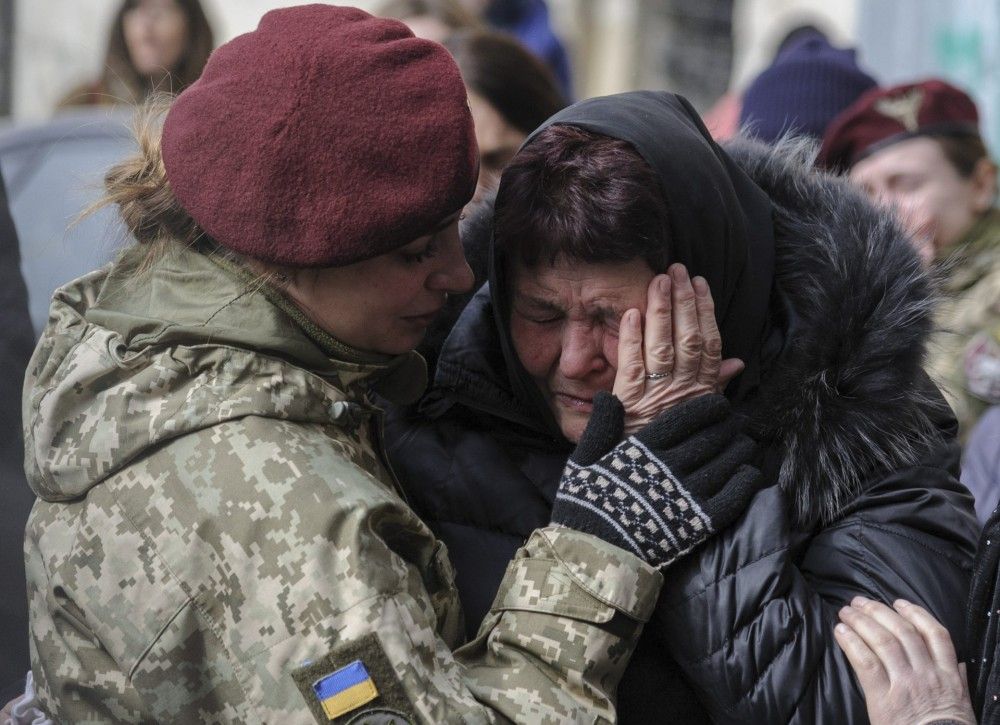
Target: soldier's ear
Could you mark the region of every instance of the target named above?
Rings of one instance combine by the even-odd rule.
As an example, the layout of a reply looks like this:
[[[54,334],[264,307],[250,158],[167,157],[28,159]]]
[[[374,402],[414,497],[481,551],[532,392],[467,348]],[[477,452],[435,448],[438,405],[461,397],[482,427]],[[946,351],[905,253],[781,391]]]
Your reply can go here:
[[[983,157],[977,162],[970,179],[973,190],[973,208],[976,213],[982,214],[989,210],[995,202],[997,197],[997,165],[988,157]]]

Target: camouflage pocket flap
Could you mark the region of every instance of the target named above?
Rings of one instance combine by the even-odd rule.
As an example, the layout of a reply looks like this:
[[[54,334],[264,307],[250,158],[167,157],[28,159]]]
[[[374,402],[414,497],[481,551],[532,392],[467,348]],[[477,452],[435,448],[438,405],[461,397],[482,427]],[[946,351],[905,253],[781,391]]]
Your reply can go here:
[[[569,572],[558,561],[532,558],[514,559],[508,567],[491,610],[519,610],[547,613],[600,624],[608,622],[614,617],[615,609],[592,596],[577,584]]]

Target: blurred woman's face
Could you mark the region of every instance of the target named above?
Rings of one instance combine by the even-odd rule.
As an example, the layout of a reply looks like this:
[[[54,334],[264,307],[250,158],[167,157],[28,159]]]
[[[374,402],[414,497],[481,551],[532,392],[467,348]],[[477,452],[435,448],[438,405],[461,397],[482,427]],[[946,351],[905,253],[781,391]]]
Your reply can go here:
[[[123,17],[123,33],[130,60],[137,71],[144,76],[153,76],[171,71],[176,67],[186,50],[189,28],[185,12],[175,0],[138,0],[132,8],[126,11]]]
[[[974,173],[971,178],[963,178],[949,160],[940,144],[931,137],[917,137],[895,143],[861,160],[852,167],[849,173],[850,179],[863,188],[874,201],[893,209],[903,226],[911,235],[915,246],[925,264],[933,260],[935,254],[954,245],[969,231],[979,216],[990,208],[995,191],[995,174]]]
[[[403,247],[373,258],[343,267],[316,269],[290,270],[286,293],[313,322],[342,342],[359,350],[394,355],[410,351],[421,341],[428,327],[444,305],[448,294],[467,292],[473,285],[473,274],[465,259],[458,233],[458,220],[456,215],[444,222],[437,232],[417,239]]]
[[[506,120],[489,101],[470,89],[468,95],[469,104],[474,123],[476,138],[480,153],[480,171],[474,200],[477,201],[490,191],[496,189],[503,168],[513,157],[526,138],[525,134],[510,124]]]

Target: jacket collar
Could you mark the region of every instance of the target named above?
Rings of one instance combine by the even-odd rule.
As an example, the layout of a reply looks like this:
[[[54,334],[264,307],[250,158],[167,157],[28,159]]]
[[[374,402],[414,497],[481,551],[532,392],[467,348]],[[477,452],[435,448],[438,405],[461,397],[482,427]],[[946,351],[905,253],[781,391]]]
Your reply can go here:
[[[941,282],[943,290],[952,293],[960,292],[972,286],[998,266],[997,258],[1000,253],[1000,209],[994,208],[979,218],[963,239],[950,249],[942,250],[936,263],[937,268],[941,271],[942,278]]]
[[[360,398],[368,388],[376,387],[378,393],[390,400],[403,403],[417,399],[426,386],[426,366],[416,352],[394,357],[363,352],[340,342],[308,320],[278,289],[251,274],[248,270],[216,252],[202,252],[174,245],[146,272],[135,274],[138,259],[146,251],[137,247],[126,250],[107,276],[94,306],[86,311],[86,320],[119,333],[130,351],[176,344],[215,344],[243,348],[280,358],[320,376],[337,380],[344,391]]]

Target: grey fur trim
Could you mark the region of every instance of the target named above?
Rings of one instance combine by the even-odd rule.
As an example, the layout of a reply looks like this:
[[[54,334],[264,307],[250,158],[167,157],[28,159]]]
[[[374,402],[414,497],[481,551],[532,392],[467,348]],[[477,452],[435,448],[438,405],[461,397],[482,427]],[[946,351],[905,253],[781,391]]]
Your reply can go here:
[[[759,427],[784,447],[779,483],[794,504],[795,519],[802,525],[831,522],[873,479],[894,469],[914,465],[932,447],[944,441],[935,419],[941,416],[941,400],[921,370],[925,340],[931,329],[932,289],[904,233],[886,213],[877,210],[846,181],[814,170],[815,147],[806,141],[784,139],[772,147],[739,137],[726,145],[726,150],[771,198],[775,206],[776,286],[794,312],[789,350],[770,372],[753,416]]]

